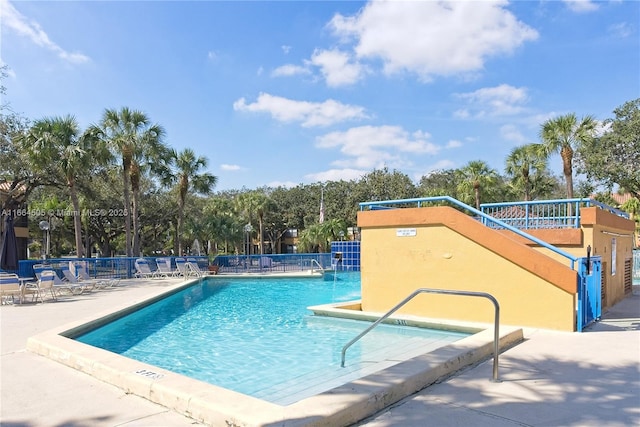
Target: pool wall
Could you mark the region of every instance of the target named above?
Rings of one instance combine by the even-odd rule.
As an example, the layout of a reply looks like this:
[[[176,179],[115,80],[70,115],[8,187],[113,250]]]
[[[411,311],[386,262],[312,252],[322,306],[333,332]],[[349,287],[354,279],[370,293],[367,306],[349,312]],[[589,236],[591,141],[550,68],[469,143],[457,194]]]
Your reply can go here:
[[[376,413],[391,404],[467,366],[472,365],[491,357],[493,346],[493,330],[489,328],[429,353],[405,361],[389,360],[390,367],[333,389],[286,406],[281,406],[193,379],[75,341],[71,337],[171,293],[177,292],[190,284],[184,283],[157,290],[145,300],[133,302],[116,309],[36,335],[28,340],[27,349],[85,373],[130,393],[140,396],[211,426],[347,426]],[[500,349],[511,347],[523,339],[522,330],[517,328],[501,328]],[[479,330],[487,326],[475,325]]]

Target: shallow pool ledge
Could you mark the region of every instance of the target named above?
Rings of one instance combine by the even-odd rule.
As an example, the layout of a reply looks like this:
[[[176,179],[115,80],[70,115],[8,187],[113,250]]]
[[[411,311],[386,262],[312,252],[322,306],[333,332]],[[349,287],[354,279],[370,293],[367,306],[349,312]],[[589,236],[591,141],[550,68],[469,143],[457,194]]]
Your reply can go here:
[[[68,337],[87,327],[87,323],[105,321],[103,315],[88,321],[78,322],[28,338],[27,349],[90,375],[105,382],[164,406],[209,426],[282,426],[287,427],[310,426],[347,426],[374,414],[388,406],[466,367],[491,358],[493,351],[493,330],[488,328],[441,348],[405,361],[400,361],[385,369],[316,395],[286,406],[282,406],[193,379],[78,342]],[[500,350],[513,346],[523,340],[522,329],[511,327],[500,327]],[[466,326],[468,331],[483,329]]]

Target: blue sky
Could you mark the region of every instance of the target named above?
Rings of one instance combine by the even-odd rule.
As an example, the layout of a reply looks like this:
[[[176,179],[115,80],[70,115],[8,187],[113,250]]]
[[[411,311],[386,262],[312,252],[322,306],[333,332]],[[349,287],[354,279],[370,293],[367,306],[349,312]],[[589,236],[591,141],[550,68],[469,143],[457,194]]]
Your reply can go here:
[[[483,160],[503,174],[505,157],[515,146],[538,141],[539,125],[549,118],[570,112],[607,119],[615,108],[640,96],[640,1],[413,1],[409,2],[241,1],[0,1],[1,61],[10,67],[5,102],[29,119],[74,114],[83,128],[99,121],[105,108],[129,107],[143,111],[167,130],[166,142],[178,150],[189,147],[209,160],[209,171],[219,178],[216,190],[250,188],[358,178],[378,167],[401,171],[417,182],[421,176],[435,170],[461,167],[472,160]],[[559,174],[561,160],[552,158],[551,167]]]

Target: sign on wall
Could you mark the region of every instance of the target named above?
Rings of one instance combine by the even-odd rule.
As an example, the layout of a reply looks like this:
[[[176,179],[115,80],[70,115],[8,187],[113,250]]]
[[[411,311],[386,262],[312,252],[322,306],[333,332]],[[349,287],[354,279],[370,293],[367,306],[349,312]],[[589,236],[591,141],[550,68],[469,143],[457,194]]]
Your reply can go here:
[[[401,229],[396,229],[396,236],[399,237],[407,237],[416,236],[417,234],[417,229],[415,228],[403,228]]]

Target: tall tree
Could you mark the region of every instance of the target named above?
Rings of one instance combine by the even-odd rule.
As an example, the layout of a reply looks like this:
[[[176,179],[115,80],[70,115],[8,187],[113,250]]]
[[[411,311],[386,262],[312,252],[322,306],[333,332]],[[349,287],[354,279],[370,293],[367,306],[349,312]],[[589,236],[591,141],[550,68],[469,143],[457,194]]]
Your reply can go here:
[[[247,191],[237,195],[234,200],[234,207],[243,219],[245,229],[254,229],[252,224],[254,216],[256,212],[259,201],[256,196],[256,193],[252,191]],[[248,237],[249,240],[246,252],[249,256],[251,253],[251,231]]]
[[[113,153],[121,158],[122,164],[123,199],[126,247],[126,256],[132,256],[132,226],[131,222],[132,216],[131,191],[131,169],[141,144],[145,144],[152,139],[160,139],[164,133],[159,125],[151,125],[148,116],[142,112],[124,107],[119,110],[109,109],[105,110],[101,121],[96,130],[111,149]]]
[[[187,148],[178,153],[174,153],[175,159],[175,170],[169,178],[169,181],[177,185],[178,201],[178,217],[177,226],[178,246],[177,250],[179,255],[183,255],[183,249],[181,235],[184,223],[184,211],[188,195],[193,193],[206,195],[210,194],[212,190],[217,183],[217,177],[205,171],[208,164],[207,158],[200,156],[197,157],[192,149]]]
[[[4,101],[6,93],[6,88],[3,83],[0,83],[0,123],[0,183],[4,184],[3,196],[0,200],[0,212],[10,212],[24,205],[32,192],[40,186],[54,184],[50,170],[37,170],[31,166],[28,157],[18,140],[25,134],[30,125],[29,120],[21,115],[14,112],[8,103]],[[0,69],[0,82],[7,78],[9,67],[5,64]]]
[[[458,183],[457,181],[459,176],[455,169],[450,169],[446,170],[437,170],[421,177],[418,186],[419,196],[426,197],[449,196],[453,198],[458,198],[457,191]]]
[[[77,120],[72,116],[39,119],[34,123],[23,139],[25,149],[29,154],[30,159],[39,167],[44,168],[52,164],[59,168],[61,178],[68,189],[73,209],[73,220],[75,235],[75,244],[77,258],[83,257],[82,232],[82,224],[80,212],[80,205],[76,183],[78,176],[89,174],[90,165],[94,158],[89,145],[89,137],[81,133]]]
[[[581,146],[578,152],[578,169],[586,174],[588,178],[597,180],[612,188],[619,185],[640,199],[640,98],[627,102],[614,110],[615,118],[611,118],[604,121],[604,133],[598,137],[589,140]]]
[[[565,115],[550,119],[543,123],[541,127],[540,134],[545,154],[548,156],[555,153],[559,153],[562,159],[563,167],[563,172],[565,179],[567,194],[567,198],[573,198],[573,163],[574,151],[584,144],[588,143],[593,139],[596,128],[596,120],[591,116],[585,116],[579,121],[574,113],[570,113]]]
[[[483,161],[475,160],[477,161],[471,161],[465,166],[457,171],[459,180],[458,189],[459,196],[467,195],[463,201],[468,203],[473,198],[476,209],[480,209],[481,197],[482,191],[489,192],[492,186],[494,186],[498,183],[499,175],[494,169],[490,168],[488,164]]]
[[[259,230],[259,236],[260,254],[263,255],[264,253],[264,219],[266,214],[270,211],[275,209],[275,205],[264,189],[255,191],[255,207],[258,220]]]
[[[165,176],[174,157],[174,152],[165,145],[163,141],[163,137],[165,133],[163,128],[157,124],[151,126],[140,134],[139,141],[136,143],[130,170],[131,178],[132,202],[132,219],[133,235],[132,248],[133,252],[136,256],[140,254],[141,239],[140,210],[140,198],[141,180],[143,173],[148,171],[161,177]]]
[[[525,201],[530,201],[537,180],[545,175],[547,167],[547,159],[541,144],[529,144],[516,147],[511,151],[506,159],[505,173],[511,177],[511,181],[514,188],[519,189],[523,192]]]

